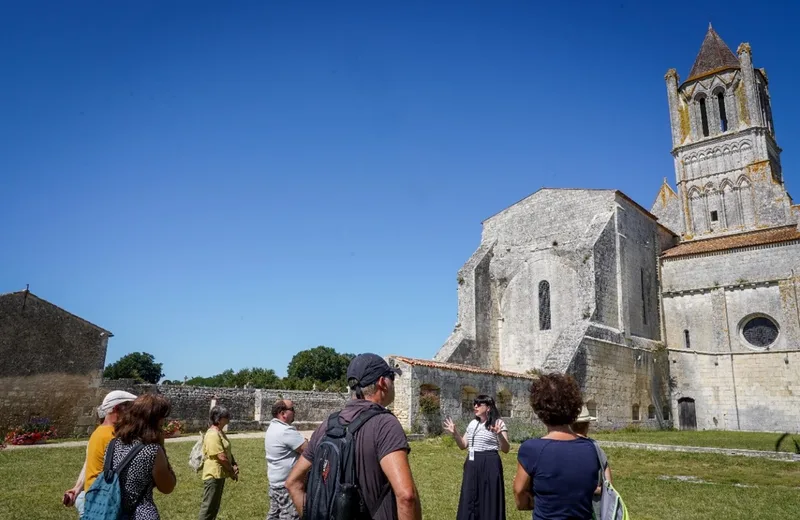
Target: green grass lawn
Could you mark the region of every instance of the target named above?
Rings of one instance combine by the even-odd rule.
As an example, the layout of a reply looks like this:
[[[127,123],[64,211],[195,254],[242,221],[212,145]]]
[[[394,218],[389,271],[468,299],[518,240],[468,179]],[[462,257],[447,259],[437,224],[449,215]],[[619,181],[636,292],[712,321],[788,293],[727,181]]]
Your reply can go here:
[[[600,440],[632,442],[640,443],[729,448],[768,451],[774,451],[776,442],[781,435],[777,433],[726,431],[715,430],[701,431],[653,430],[627,431],[623,430],[614,432],[590,432],[591,437]],[[796,448],[788,437],[781,445],[781,451],[794,452]],[[800,435],[792,436],[800,441]]]
[[[742,519],[767,518],[775,520],[800,518],[800,463],[705,454],[648,452],[643,450],[608,449],[616,486],[627,502],[632,519]],[[66,509],[59,503],[64,490],[71,486],[81,466],[85,448],[49,448],[0,451],[0,467],[5,478],[0,496],[0,520],[23,518],[44,520],[76,518],[74,509]],[[465,454],[439,439],[412,443],[412,467],[422,497],[424,517],[428,519],[451,519],[455,517]],[[241,482],[226,484],[220,520],[261,520],[265,518],[268,506],[263,444],[260,439],[232,439],[233,448],[241,467]],[[196,519],[203,484],[186,463],[192,442],[166,445],[179,479],[175,493],[166,496],[156,493],[156,501],[164,520]],[[530,513],[513,511],[511,483],[516,466],[514,447],[511,454],[504,456],[507,501],[510,520],[530,519]],[[706,483],[690,483],[666,478],[680,476],[696,477]]]

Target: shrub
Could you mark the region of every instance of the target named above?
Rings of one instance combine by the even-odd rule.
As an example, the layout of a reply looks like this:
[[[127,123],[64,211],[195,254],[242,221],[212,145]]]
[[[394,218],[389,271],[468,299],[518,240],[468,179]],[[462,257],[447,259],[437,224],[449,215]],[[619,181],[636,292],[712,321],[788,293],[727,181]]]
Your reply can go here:
[[[183,433],[185,430],[185,422],[178,420],[171,420],[163,425],[163,431],[166,436],[174,436]]]
[[[529,419],[514,418],[505,419],[506,426],[508,427],[508,437],[510,442],[521,443],[529,439],[541,437],[546,434],[546,430],[540,425],[533,424]]]
[[[440,397],[434,393],[430,392],[420,396],[419,403],[420,410],[423,415],[432,416],[439,413],[441,406]]]
[[[43,442],[49,439],[56,437],[57,433],[56,429],[51,426],[49,418],[35,418],[23,425],[12,429],[5,435],[5,442],[9,444],[16,445],[33,444]]]

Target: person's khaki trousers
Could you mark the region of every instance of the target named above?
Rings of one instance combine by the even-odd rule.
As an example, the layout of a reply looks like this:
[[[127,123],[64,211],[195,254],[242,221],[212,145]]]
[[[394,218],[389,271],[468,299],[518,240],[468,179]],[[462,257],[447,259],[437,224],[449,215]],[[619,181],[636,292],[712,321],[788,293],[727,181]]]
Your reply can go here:
[[[204,487],[202,500],[198,520],[215,520],[219,511],[225,482],[225,478],[217,479],[211,478],[204,481]]]

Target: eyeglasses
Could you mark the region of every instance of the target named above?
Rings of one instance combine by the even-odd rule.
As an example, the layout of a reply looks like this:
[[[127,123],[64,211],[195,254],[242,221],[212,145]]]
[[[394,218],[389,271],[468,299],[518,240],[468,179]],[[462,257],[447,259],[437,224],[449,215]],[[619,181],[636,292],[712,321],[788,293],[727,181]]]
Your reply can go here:
[[[395,379],[396,374],[392,371],[391,371],[387,373],[382,376],[394,381]]]
[[[285,408],[285,411],[290,411],[294,412],[295,410],[295,408],[293,407],[292,407]]]

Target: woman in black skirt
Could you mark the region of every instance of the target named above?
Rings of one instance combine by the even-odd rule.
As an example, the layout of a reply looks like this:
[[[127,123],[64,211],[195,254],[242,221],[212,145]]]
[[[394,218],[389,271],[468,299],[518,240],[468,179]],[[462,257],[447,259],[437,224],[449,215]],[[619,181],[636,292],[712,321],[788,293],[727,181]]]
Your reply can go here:
[[[468,456],[465,462],[458,511],[456,520],[505,520],[505,498],[502,462],[499,455],[498,450],[508,453],[510,448],[506,426],[500,417],[493,398],[487,395],[479,395],[473,402],[475,417],[468,425],[464,436],[459,434],[453,421],[448,417],[444,424],[444,429],[451,434],[460,449],[468,449]]]

